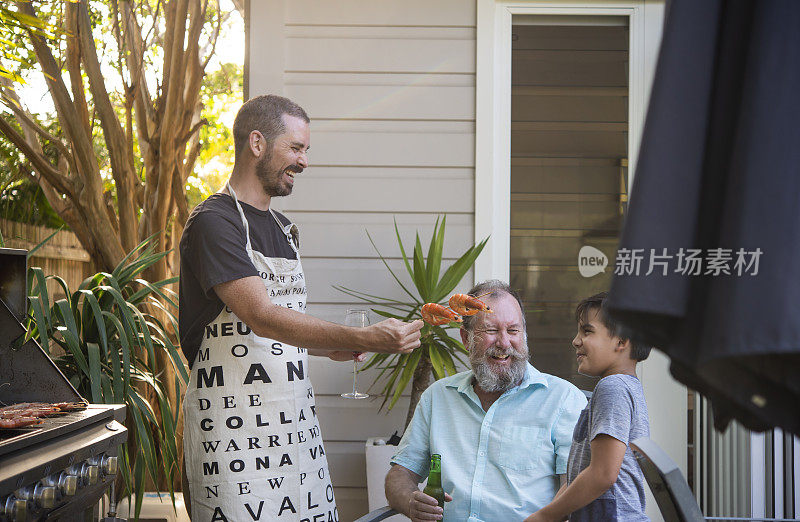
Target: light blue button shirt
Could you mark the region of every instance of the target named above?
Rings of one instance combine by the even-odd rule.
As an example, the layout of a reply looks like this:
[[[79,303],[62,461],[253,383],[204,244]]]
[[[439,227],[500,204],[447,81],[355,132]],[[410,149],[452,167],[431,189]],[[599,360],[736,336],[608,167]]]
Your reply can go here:
[[[574,426],[587,401],[583,393],[567,381],[540,372],[528,363],[525,376],[520,385],[506,392],[485,412],[472,386],[473,372],[468,371],[437,381],[422,394],[413,418],[400,443],[391,463],[400,465],[425,478],[428,474],[431,453],[442,454],[442,483],[445,490],[453,496],[453,501],[445,504],[444,521],[492,522],[521,520],[550,502],[559,487],[557,475],[565,473]]]

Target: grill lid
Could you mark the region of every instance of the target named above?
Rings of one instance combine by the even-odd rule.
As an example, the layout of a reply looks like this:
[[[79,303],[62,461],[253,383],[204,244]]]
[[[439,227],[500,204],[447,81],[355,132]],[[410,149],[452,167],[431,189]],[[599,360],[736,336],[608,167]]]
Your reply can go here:
[[[27,250],[1,248],[0,253],[0,404],[8,405],[23,402],[76,402],[84,400],[42,348],[32,338],[20,345],[27,331],[22,324],[27,312]]]

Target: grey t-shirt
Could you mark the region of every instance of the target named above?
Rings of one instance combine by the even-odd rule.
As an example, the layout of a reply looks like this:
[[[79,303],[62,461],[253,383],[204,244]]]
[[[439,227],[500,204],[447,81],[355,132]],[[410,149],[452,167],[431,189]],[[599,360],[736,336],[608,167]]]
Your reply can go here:
[[[572,513],[569,518],[570,522],[599,521],[609,522],[618,521],[630,522],[649,521],[645,513],[645,484],[644,477],[629,444],[633,439],[649,436],[649,425],[647,408],[641,383],[635,376],[620,374],[606,376],[598,382],[587,406],[582,412],[575,427],[567,468],[567,479],[569,484],[589,465],[591,457],[591,441],[600,434],[606,434],[626,444],[626,450],[617,480],[612,487],[588,505]]]

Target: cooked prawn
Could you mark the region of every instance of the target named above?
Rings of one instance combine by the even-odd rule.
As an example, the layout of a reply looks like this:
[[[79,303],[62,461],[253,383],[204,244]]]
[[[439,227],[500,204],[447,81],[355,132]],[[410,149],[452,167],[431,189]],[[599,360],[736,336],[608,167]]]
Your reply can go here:
[[[421,309],[421,314],[424,321],[432,325],[437,326],[446,324],[450,322],[462,322],[462,318],[454,311],[442,305],[434,303],[425,303]]]
[[[449,300],[450,309],[464,316],[472,316],[482,311],[490,313],[494,312],[482,301],[477,298],[487,294],[476,297],[465,294],[454,294]]]

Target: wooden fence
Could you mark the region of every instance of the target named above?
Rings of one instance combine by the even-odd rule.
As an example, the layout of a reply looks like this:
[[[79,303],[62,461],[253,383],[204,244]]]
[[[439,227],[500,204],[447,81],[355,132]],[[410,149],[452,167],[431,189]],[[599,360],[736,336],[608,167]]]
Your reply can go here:
[[[56,275],[64,279],[71,291],[75,291],[83,279],[94,273],[94,267],[87,252],[83,249],[75,234],[65,230],[59,231],[29,258],[28,267],[41,267],[45,275]],[[31,250],[56,231],[52,229],[4,220],[0,218],[0,231],[4,240],[4,246],[8,248],[18,248]],[[52,281],[48,285],[48,289],[51,295],[62,296],[63,292],[58,284]]]

